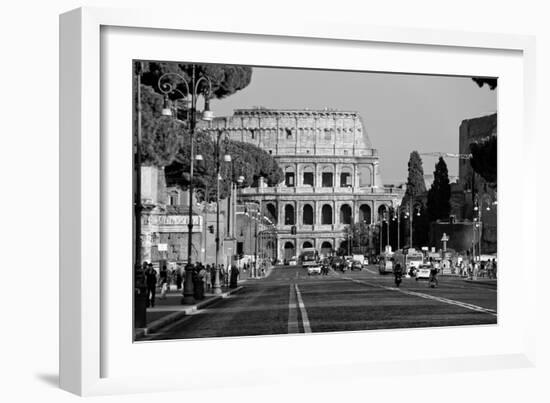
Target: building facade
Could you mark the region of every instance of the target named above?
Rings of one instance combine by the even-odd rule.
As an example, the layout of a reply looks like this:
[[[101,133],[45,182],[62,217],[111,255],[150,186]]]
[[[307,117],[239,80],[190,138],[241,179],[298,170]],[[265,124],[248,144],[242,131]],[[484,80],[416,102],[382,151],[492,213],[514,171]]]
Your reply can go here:
[[[492,253],[496,252],[497,246],[497,184],[488,182],[481,176],[475,172],[468,160],[461,160],[459,163],[459,182],[465,190],[464,209],[464,218],[470,220],[477,220],[481,222],[481,242],[478,241],[482,253]],[[459,152],[462,154],[471,154],[470,147],[471,143],[480,142],[486,140],[492,136],[497,136],[497,113],[489,115],[465,120],[461,122],[459,133]]]
[[[189,219],[189,193],[174,186],[167,186],[162,168],[143,166],[141,170],[141,199],[142,203],[141,222],[141,262],[145,261],[150,262],[157,268],[162,264],[166,264],[169,269],[184,267],[188,259]],[[217,216],[215,203],[198,203],[194,197],[192,217],[193,222],[191,238],[191,261],[206,264],[212,264],[216,262],[216,230]],[[226,203],[220,203],[220,241],[218,259],[218,263],[226,265],[231,264],[231,258],[235,253],[233,243],[226,230]]]
[[[263,149],[273,156],[284,172],[284,181],[273,188],[260,183],[257,188],[247,188],[239,191],[240,201],[259,203],[264,215],[273,218],[277,233],[277,258],[282,259],[298,256],[303,249],[313,247],[325,255],[347,244],[346,227],[353,223],[364,222],[375,227],[383,215],[401,201],[404,190],[396,187],[385,187],[382,183],[377,150],[372,147],[361,118],[356,112],[329,110],[277,110],[261,108],[236,110],[231,117],[216,118],[212,124],[214,128],[224,130],[232,140],[251,143]]]

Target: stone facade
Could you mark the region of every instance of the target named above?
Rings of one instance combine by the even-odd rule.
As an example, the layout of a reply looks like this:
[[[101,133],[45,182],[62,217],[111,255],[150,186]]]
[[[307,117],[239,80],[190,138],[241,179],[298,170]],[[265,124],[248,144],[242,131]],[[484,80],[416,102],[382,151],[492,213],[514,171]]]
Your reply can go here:
[[[391,207],[402,199],[404,189],[385,187],[382,183],[377,150],[373,149],[359,113],[330,110],[276,110],[261,108],[235,110],[233,116],[214,119],[212,127],[226,131],[231,139],[254,144],[272,154],[284,172],[284,181],[275,187],[268,187],[262,184],[256,188],[241,189],[239,197],[244,202],[259,202],[264,213],[275,220],[277,228],[277,257],[281,259],[299,255],[304,247],[314,247],[323,254],[339,248],[345,240],[345,229],[350,223],[363,221],[374,225],[378,220],[380,211]]]
[[[497,246],[497,184],[489,183],[478,174],[474,172],[468,160],[461,160],[459,164],[459,183],[465,188],[464,213],[464,219],[473,220],[478,214],[482,224],[482,228],[481,247],[482,253],[492,253],[496,252]],[[470,144],[484,140],[490,137],[497,135],[497,113],[489,115],[465,120],[461,122],[459,133],[459,150],[461,154],[470,154]],[[478,213],[474,211],[474,200],[476,196],[481,208]]]
[[[142,187],[141,197],[142,203],[141,226],[141,260],[153,263],[156,269],[159,265],[163,260],[170,269],[184,266],[187,261],[189,206],[189,193],[176,187],[167,187],[163,169],[154,167],[141,167]],[[216,262],[215,228],[216,224],[216,203],[198,203],[194,200],[192,217],[193,224],[191,260],[211,264]],[[226,203],[220,203],[220,246],[219,263],[227,265],[231,263],[231,259],[235,252],[230,240],[226,239]]]

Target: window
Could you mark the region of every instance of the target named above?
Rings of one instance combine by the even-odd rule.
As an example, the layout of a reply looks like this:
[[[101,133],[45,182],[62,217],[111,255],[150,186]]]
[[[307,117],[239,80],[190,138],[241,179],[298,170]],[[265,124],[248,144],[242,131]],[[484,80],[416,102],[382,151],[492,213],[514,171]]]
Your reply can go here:
[[[293,172],[286,172],[285,175],[285,185],[288,187],[294,187],[295,185],[295,176]]]
[[[326,172],[322,173],[322,187],[333,187],[333,176],[332,172]]]
[[[303,225],[313,225],[313,209],[311,205],[308,204],[303,207]]]
[[[342,172],[340,176],[340,187],[347,187],[352,185],[351,180],[351,174],[347,172]]]
[[[295,218],[294,207],[291,205],[286,205],[285,208],[285,225],[294,225],[295,223]]]
[[[179,196],[177,192],[173,192],[175,193],[170,193],[168,197],[168,205],[170,205],[175,206],[179,204]]]
[[[285,129],[286,133],[286,138],[288,139],[292,139],[292,133],[291,129],[287,128]]]
[[[322,215],[321,220],[321,224],[325,225],[329,225],[332,224],[332,208],[331,206],[326,204],[327,205],[323,205],[321,215]]]
[[[314,177],[313,172],[304,172],[303,175],[303,185],[308,186],[314,186]]]
[[[350,206],[346,204],[345,204],[341,206],[340,213],[340,223],[343,224],[351,224],[352,220],[352,211]]]

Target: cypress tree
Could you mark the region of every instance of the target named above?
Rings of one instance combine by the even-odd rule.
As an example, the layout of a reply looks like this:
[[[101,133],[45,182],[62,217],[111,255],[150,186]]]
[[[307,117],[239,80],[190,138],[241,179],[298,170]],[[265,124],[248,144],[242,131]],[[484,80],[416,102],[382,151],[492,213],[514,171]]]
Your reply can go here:
[[[406,192],[403,200],[403,204],[407,203],[411,198],[414,200],[416,196],[420,195],[426,191],[422,161],[420,156],[417,151],[412,151],[409,158],[408,167],[408,175],[406,187]]]
[[[451,192],[448,174],[448,169],[446,163],[441,156],[435,166],[434,177],[433,182],[428,192],[427,203],[428,214],[431,222],[439,219],[445,219],[449,217],[450,209],[450,200]]]

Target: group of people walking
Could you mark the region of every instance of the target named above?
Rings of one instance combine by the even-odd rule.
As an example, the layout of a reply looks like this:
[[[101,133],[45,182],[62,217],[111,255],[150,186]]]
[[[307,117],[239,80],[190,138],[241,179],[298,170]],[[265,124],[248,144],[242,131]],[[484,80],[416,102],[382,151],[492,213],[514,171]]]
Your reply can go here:
[[[166,265],[162,265],[157,273],[152,263],[144,262],[142,268],[142,273],[140,273],[140,278],[144,278],[146,295],[146,307],[154,307],[156,301],[157,289],[160,292],[159,299],[165,299],[167,293],[173,284],[177,290],[181,290],[185,288],[186,274],[185,269],[180,267],[170,270],[167,269]],[[197,262],[192,265],[191,271],[192,275],[193,295],[196,300],[201,300],[205,298],[205,294],[209,292],[215,287],[216,273],[216,265],[213,264],[204,266],[201,262]],[[239,271],[237,267],[226,269],[224,264],[218,265],[219,271],[219,281],[220,287],[236,287],[239,275]]]
[[[497,266],[496,259],[493,258],[492,260],[483,261],[479,262],[475,262],[471,260],[466,261],[462,260],[458,266],[459,274],[460,276],[469,278],[469,279],[487,276],[490,279],[497,279]]]

